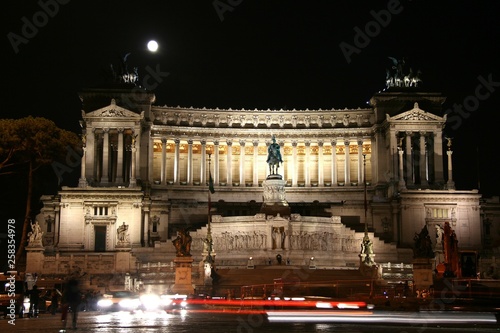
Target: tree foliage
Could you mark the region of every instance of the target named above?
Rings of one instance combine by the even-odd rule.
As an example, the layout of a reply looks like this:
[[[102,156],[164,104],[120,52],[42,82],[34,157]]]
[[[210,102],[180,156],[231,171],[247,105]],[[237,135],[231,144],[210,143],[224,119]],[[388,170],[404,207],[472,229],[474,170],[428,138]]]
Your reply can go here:
[[[60,128],[52,121],[45,118],[28,116],[30,117],[18,119],[0,119],[0,177],[5,177],[9,174],[16,173],[26,173],[22,176],[27,178],[27,193],[25,214],[19,247],[16,254],[16,262],[20,259],[27,241],[27,235],[31,220],[34,215],[31,210],[31,204],[33,199],[33,179],[37,170],[43,166],[49,165],[56,162],[65,164],[69,153],[81,155],[81,141],[77,134]]]

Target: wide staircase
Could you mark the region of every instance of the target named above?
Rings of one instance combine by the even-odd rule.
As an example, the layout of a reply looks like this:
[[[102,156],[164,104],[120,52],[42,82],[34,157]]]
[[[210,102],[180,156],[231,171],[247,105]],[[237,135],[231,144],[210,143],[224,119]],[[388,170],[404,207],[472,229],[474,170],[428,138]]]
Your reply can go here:
[[[358,269],[311,269],[305,266],[274,265],[276,266],[256,266],[252,269],[217,269],[213,287],[213,294],[228,297],[261,298],[265,297],[278,296],[283,297],[306,296],[349,297],[358,293],[367,294],[377,285],[377,281],[372,280],[362,275]]]

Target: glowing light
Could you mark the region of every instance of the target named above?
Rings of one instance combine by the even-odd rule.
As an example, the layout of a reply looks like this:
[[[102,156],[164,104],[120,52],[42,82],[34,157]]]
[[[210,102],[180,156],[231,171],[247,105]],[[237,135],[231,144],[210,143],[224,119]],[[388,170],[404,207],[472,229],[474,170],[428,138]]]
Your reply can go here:
[[[150,52],[155,52],[157,51],[159,46],[157,42],[154,40],[152,40],[148,42],[147,47]]]

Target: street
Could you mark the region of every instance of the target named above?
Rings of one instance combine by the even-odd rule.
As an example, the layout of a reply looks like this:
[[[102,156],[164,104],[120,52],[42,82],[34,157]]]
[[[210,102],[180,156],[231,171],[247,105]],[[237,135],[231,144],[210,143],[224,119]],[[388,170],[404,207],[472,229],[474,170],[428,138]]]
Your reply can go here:
[[[305,316],[310,315],[311,311],[303,311],[304,316],[292,315],[292,322],[276,322],[269,320],[273,315],[271,311],[268,319],[268,314],[257,311],[240,311],[228,312],[224,310],[214,311],[192,311],[188,310],[173,313],[159,312],[140,312],[132,314],[127,312],[113,312],[109,313],[93,312],[83,312],[79,314],[78,325],[76,332],[112,332],[121,333],[144,332],[199,332],[208,333],[233,332],[237,333],[270,332],[276,333],[289,332],[380,332],[388,333],[400,332],[498,332],[499,328],[498,323],[489,322],[493,315],[479,313],[479,320],[474,324],[454,323],[437,323],[432,320],[428,321],[416,320],[423,317],[434,318],[433,314],[397,313],[388,311],[382,314],[388,318],[397,317],[398,321],[384,319],[379,312],[372,323],[365,319],[375,314],[365,313],[357,314],[359,321],[354,317],[351,323],[345,320],[336,321],[317,319],[304,320]],[[0,332],[63,332],[60,315],[41,314],[38,318],[29,318],[15,319],[15,326],[10,324],[7,318],[0,321]],[[67,332],[72,332],[71,323],[68,321]],[[477,324],[486,318],[485,322]]]

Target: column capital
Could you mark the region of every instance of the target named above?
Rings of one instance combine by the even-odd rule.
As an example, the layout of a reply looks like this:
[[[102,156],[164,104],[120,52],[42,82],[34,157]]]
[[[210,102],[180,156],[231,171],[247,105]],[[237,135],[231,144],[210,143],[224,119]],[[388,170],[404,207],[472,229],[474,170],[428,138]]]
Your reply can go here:
[[[293,147],[297,147],[298,145],[298,141],[296,140],[292,140],[292,142],[291,142]]]
[[[175,138],[174,141],[176,145],[179,145],[180,143],[180,139],[179,138]]]
[[[239,142],[240,146],[244,147],[246,143],[246,141],[244,140],[239,140]]]
[[[232,139],[228,139],[227,138],[226,143],[228,146],[232,146],[233,140]]]
[[[332,146],[336,146],[337,144],[337,140],[332,140],[331,143]]]
[[[167,141],[167,138],[166,137],[162,137],[161,140],[161,141],[164,145]]]
[[[254,147],[257,147],[259,145],[259,141],[257,140],[253,140],[252,143]]]
[[[344,144],[345,146],[349,146],[350,145],[350,141],[348,140],[344,140]]]
[[[201,139],[200,141],[201,145],[206,145],[207,142],[206,139]]]
[[[192,145],[193,143],[193,139],[188,139],[187,141],[189,145]]]
[[[107,128],[104,128],[102,129],[103,133],[107,133],[105,134],[109,133],[109,130],[111,129]]]
[[[324,143],[324,141],[322,140],[318,140],[318,145],[319,147],[323,147]]]
[[[120,128],[117,128],[118,133],[123,133],[124,132],[124,128],[122,127],[118,127]]]
[[[215,146],[219,146],[219,140],[214,140],[213,143]]]
[[[310,140],[306,140],[305,142],[305,146],[308,147],[310,147],[311,143],[311,141]]]
[[[359,145],[357,146],[362,146],[363,142],[363,140],[362,139],[358,139],[357,144]]]

